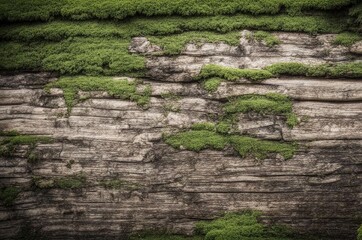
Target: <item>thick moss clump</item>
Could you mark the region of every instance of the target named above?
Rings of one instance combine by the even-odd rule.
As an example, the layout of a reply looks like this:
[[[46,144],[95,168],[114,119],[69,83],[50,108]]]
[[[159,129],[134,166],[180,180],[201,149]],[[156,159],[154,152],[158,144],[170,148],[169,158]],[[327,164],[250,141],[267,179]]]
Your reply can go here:
[[[111,96],[125,100],[129,100],[134,101],[141,106],[145,106],[149,101],[151,92],[151,88],[147,85],[143,91],[137,90],[138,82],[136,81],[130,81],[126,79],[116,79],[108,77],[97,77],[80,76],[76,77],[63,77],[56,81],[51,83],[46,86],[46,90],[49,91],[50,88],[61,88],[63,91],[66,104],[68,109],[68,113],[70,113],[72,108],[75,104],[77,100],[77,95],[78,91],[104,91],[111,95]]]
[[[212,131],[204,130],[190,130],[192,131],[181,132],[171,136],[165,138],[165,142],[170,145],[176,148],[182,147],[188,150],[194,151],[198,151],[209,148],[210,149],[221,150],[225,148],[228,143],[228,139],[224,136]]]
[[[280,75],[303,76],[317,77],[338,78],[362,78],[362,62],[356,62],[354,63],[330,64],[323,64],[314,66],[297,63],[276,63],[264,69],[269,71],[276,76]]]
[[[337,35],[333,42],[336,45],[340,45],[348,47],[352,46],[355,43],[361,40],[362,40],[362,35],[360,34],[348,32],[344,32]]]
[[[4,205],[8,207],[12,205],[17,197],[21,191],[20,188],[13,186],[10,186],[6,187],[0,188],[0,199],[3,203]]]
[[[70,38],[59,42],[33,42],[29,43],[7,42],[0,46],[0,69],[9,70],[30,70],[58,72],[62,74],[73,75],[79,74],[92,75],[115,75],[119,74],[134,75],[135,71],[140,76],[145,68],[145,61],[142,56],[132,55],[128,53],[129,40],[89,38]]]
[[[162,0],[155,1],[151,0],[104,0],[100,2],[96,0],[31,0],[14,0],[10,2],[6,0],[0,0],[0,20],[15,21],[46,21],[55,17],[67,19],[81,20],[90,19],[122,19],[137,15],[149,16],[166,15],[182,15],[180,16],[234,14],[240,12],[250,13],[254,15],[261,14],[276,14],[285,10],[291,14],[301,14],[302,10],[328,10],[337,9],[348,6],[356,2],[355,0],[337,0],[331,1],[309,0],[263,0],[259,1],[249,0],[229,0],[221,2],[216,0],[201,1],[195,0],[180,0],[176,1]]]
[[[293,112],[293,105],[291,100],[287,96],[279,94],[274,93],[270,93],[265,95],[246,95],[235,98],[225,105],[224,110],[227,114],[254,112],[262,114],[266,114],[283,115],[287,117],[287,125],[292,128],[298,124],[298,120],[297,116]]]
[[[215,92],[218,88],[220,85],[222,81],[222,79],[220,78],[211,78],[206,80],[202,83],[202,87],[206,90],[211,93],[211,92]]]
[[[169,136],[165,136],[165,142],[175,148],[182,148],[193,151],[199,151],[206,149],[222,150],[227,146],[231,146],[243,157],[250,155],[258,159],[265,159],[269,153],[279,153],[286,159],[292,158],[296,150],[296,146],[288,143],[282,143],[271,141],[261,140],[249,137],[237,135],[229,135],[221,134],[211,130],[191,130],[189,131],[182,132]],[[197,128],[202,129],[201,124]],[[204,125],[205,128],[209,128],[209,126]]]
[[[152,43],[157,45],[163,48],[163,53],[167,55],[173,55],[181,53],[187,43],[193,43],[197,44],[222,42],[231,45],[239,45],[240,33],[238,32],[233,32],[221,34],[209,32],[187,32],[185,33],[167,36],[152,36],[148,38]]]
[[[267,226],[261,223],[259,219],[261,215],[259,212],[251,211],[247,211],[241,214],[233,213],[228,213],[224,216],[215,220],[208,222],[200,222],[196,224],[196,229],[200,234],[205,235],[205,240],[240,240],[245,239],[249,240],[264,239],[268,240],[275,239],[283,240],[286,239],[291,239],[293,236],[293,232],[286,227],[277,225],[273,226]]]

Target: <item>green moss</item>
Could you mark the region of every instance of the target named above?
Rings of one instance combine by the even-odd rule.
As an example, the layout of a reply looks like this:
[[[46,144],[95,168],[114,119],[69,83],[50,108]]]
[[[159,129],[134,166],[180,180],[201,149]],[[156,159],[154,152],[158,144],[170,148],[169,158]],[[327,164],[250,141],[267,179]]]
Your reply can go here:
[[[185,236],[179,235],[161,234],[157,234],[151,233],[149,234],[141,234],[138,236],[133,236],[129,239],[134,240],[202,240],[205,238],[201,236]]]
[[[227,134],[231,132],[232,130],[232,124],[230,122],[226,121],[222,121],[218,123],[217,122],[216,128],[216,132],[223,134]]]
[[[153,36],[147,37],[151,42],[163,48],[164,54],[171,55],[179,54],[184,48],[187,43],[193,43],[197,44],[208,43],[214,43],[221,42],[226,43],[230,45],[239,45],[240,33],[238,32],[233,32],[222,34],[210,32],[188,32],[169,36]]]
[[[10,21],[47,21],[56,18],[72,19],[76,20],[95,19],[122,19],[134,16],[141,16],[178,15],[182,16],[203,15],[228,15],[240,12],[250,13],[254,15],[261,14],[276,14],[285,10],[291,14],[300,14],[304,10],[326,10],[339,9],[343,7],[347,7],[357,2],[353,0],[339,0],[331,1],[309,0],[301,0],[297,1],[289,0],[259,0],[261,1],[245,0],[241,1],[235,0],[230,0],[222,2],[214,0],[205,1],[189,0],[180,0],[176,1],[162,0],[155,1],[149,0],[138,0],[134,1],[128,0],[119,1],[115,0],[104,0],[100,2],[96,0],[72,0],[74,1],[66,0],[30,0],[14,0],[11,2],[4,0],[0,2],[0,19]]]
[[[22,145],[28,145],[29,147],[27,151],[26,155],[30,161],[33,161],[37,157],[34,152],[33,152],[35,148],[37,143],[49,143],[53,140],[49,137],[42,136],[26,135],[20,135],[16,132],[15,131],[10,133],[3,133],[6,137],[0,141],[0,156],[8,157],[12,157],[15,150],[17,146]]]
[[[20,135],[17,131],[13,130],[7,131],[0,130],[0,136],[15,136]]]
[[[58,188],[65,189],[75,189],[84,187],[86,183],[86,179],[85,175],[81,174],[80,174],[72,176],[64,177],[56,179],[55,183]]]
[[[234,149],[239,153],[242,158],[249,155],[253,156],[258,159],[265,159],[269,153],[277,153],[283,156],[285,160],[292,158],[296,150],[296,146],[292,144],[261,140],[249,137],[240,136],[234,135],[229,138],[229,140]]]
[[[281,75],[304,76],[320,77],[337,78],[362,78],[362,62],[355,62],[353,63],[329,64],[324,64],[313,66],[303,64],[299,63],[280,63],[274,64],[265,68],[268,71],[275,75]]]
[[[84,37],[89,38],[99,38],[108,39],[112,38],[123,39],[129,41],[131,37],[142,36],[165,36],[173,34],[177,34],[175,38],[181,40],[188,34],[204,39],[209,37],[206,32],[228,33],[229,39],[221,35],[215,35],[212,37],[233,44],[238,31],[245,29],[253,29],[271,31],[291,31],[313,33],[338,33],[349,30],[348,20],[345,16],[320,14],[313,16],[290,16],[286,15],[264,16],[258,16],[238,14],[239,15],[197,17],[191,16],[184,18],[171,16],[159,18],[134,18],[120,23],[108,21],[82,21],[78,22],[70,21],[55,21],[44,23],[24,24],[8,24],[0,27],[0,38],[8,40],[22,41],[26,42],[31,41],[59,41],[70,38]],[[179,33],[194,31],[194,33],[185,33],[185,36]]]
[[[224,110],[227,114],[240,113],[255,112],[263,114],[288,114],[292,112],[292,102],[287,96],[279,94],[273,93],[263,95],[246,95],[235,98],[225,105]]]
[[[357,240],[362,240],[362,223],[361,225],[357,231]]]
[[[12,205],[17,197],[21,191],[20,188],[13,186],[10,186],[6,187],[0,188],[0,199],[3,203],[4,205],[8,207]]]
[[[278,37],[275,36],[270,33],[262,31],[258,31],[252,36],[258,41],[264,41],[267,46],[272,47],[280,44],[281,42]]]
[[[230,145],[243,157],[250,155],[260,159],[266,158],[268,153],[279,153],[286,159],[292,158],[296,150],[296,146],[292,144],[260,140],[254,138],[236,135],[222,135],[210,130],[191,130],[189,131],[182,132],[169,136],[165,136],[165,142],[175,148],[184,148],[193,151],[199,151],[205,149],[223,150],[228,145]]]
[[[147,105],[149,101],[151,93],[151,89],[150,86],[146,86],[142,91],[137,90],[138,82],[136,81],[129,81],[126,79],[116,79],[108,77],[97,77],[80,76],[76,77],[63,77],[56,81],[46,85],[46,89],[48,92],[50,88],[61,88],[63,91],[66,104],[68,109],[68,113],[70,113],[72,108],[77,101],[77,95],[78,91],[104,91],[111,95],[111,96],[125,100],[130,100],[136,102],[138,105],[143,106]]]
[[[206,80],[202,83],[202,87],[209,92],[215,92],[218,88],[220,85],[222,81],[222,79],[220,78],[211,78]]]
[[[270,72],[274,75],[280,75],[299,76],[303,76],[307,73],[309,68],[308,67],[307,65],[300,63],[296,63],[291,62],[287,63],[277,63],[269,66],[264,69]]]
[[[190,130],[192,131],[181,132],[174,135],[169,136],[165,138],[165,142],[175,148],[184,148],[188,150],[198,151],[209,148],[210,149],[221,150],[225,147],[227,143],[227,139],[223,136],[216,133],[212,131],[204,130]]]
[[[205,236],[204,240],[240,240],[244,239],[249,240],[265,239],[266,240],[277,239],[281,240],[286,239],[292,239],[293,235],[293,232],[282,226],[273,225],[269,226],[264,225],[260,222],[260,218],[261,214],[255,211],[246,211],[243,213],[227,213],[222,217],[209,222],[205,221],[200,222],[196,224],[196,231],[201,234]]]
[[[113,178],[115,179],[108,179],[100,181],[100,185],[107,189],[121,189],[132,190],[136,190],[140,189],[140,185],[136,183],[134,183],[127,181],[119,179]]]
[[[287,120],[286,122],[289,127],[292,128],[298,125],[299,124],[299,120],[297,115],[294,113],[290,113],[288,114],[287,115]]]
[[[269,72],[265,70],[249,69],[240,69],[216,65],[210,64],[212,65],[205,65],[198,76],[198,79],[205,79],[213,77],[217,77],[230,81],[235,81],[240,79],[243,78],[253,81],[258,81],[273,77],[273,75]]]
[[[115,75],[119,74],[134,75],[134,73],[141,75],[145,67],[145,61],[143,57],[129,54],[128,49],[129,41],[116,39],[80,38],[71,38],[58,42],[35,42],[29,43],[7,42],[0,45],[0,69],[9,70],[37,70],[58,72],[62,74],[74,75],[78,74],[95,75]]]
[[[333,44],[338,45],[340,45],[348,47],[352,46],[355,43],[362,40],[362,35],[355,33],[348,32],[344,32],[337,35],[333,42]]]
[[[33,176],[33,183],[35,187],[42,189],[56,188],[65,189],[75,189],[82,188],[86,186],[86,176],[82,173],[79,174],[62,177],[49,177]]]
[[[357,4],[350,9],[349,14],[351,16],[355,18],[355,22],[359,23],[361,24],[362,22],[362,3],[358,3],[360,4]],[[361,31],[361,26],[360,27],[360,33]]]

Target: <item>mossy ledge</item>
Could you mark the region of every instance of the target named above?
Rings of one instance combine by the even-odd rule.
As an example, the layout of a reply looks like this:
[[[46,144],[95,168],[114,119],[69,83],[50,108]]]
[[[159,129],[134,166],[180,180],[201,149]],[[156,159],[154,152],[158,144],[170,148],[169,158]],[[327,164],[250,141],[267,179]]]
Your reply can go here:
[[[62,88],[67,108],[69,115],[73,107],[80,98],[76,95],[80,91],[104,91],[113,97],[125,100],[135,101],[139,106],[145,107],[148,103],[150,99],[151,89],[150,85],[145,85],[144,89],[141,91],[136,88],[141,84],[137,80],[119,79],[108,77],[102,77],[78,76],[76,77],[61,77],[60,79],[45,86],[45,90],[49,92],[51,88]]]
[[[37,156],[35,152],[34,154],[34,148],[35,150],[37,144],[40,143],[50,143],[53,141],[52,138],[45,136],[26,135],[22,135],[19,133],[15,131],[12,131],[8,132],[0,132],[0,137],[2,138],[0,142],[0,157],[13,157],[16,150],[16,147],[20,145],[25,145],[29,146],[29,147],[25,155],[28,159],[28,161],[32,162],[36,162],[37,160]]]
[[[282,62],[268,66],[263,69],[241,69],[211,64],[204,65],[196,79],[198,80],[209,81],[210,79],[217,78],[227,81],[236,81],[244,78],[245,79],[255,82],[259,82],[271,78],[281,76],[296,76],[307,77],[330,78],[362,78],[362,62],[331,64],[310,65],[292,62]],[[213,82],[213,84],[203,84],[208,91],[214,91],[219,86]],[[207,85],[212,85],[211,87]]]
[[[81,20],[90,19],[123,19],[127,17],[136,16],[180,15],[181,16],[204,15],[219,15],[234,14],[240,12],[249,13],[254,15],[263,14],[270,14],[274,15],[281,12],[286,11],[292,15],[301,14],[303,10],[335,10],[343,8],[354,7],[350,14],[353,16],[359,15],[358,6],[355,0],[337,0],[331,1],[309,0],[300,0],[296,1],[292,0],[263,0],[257,1],[249,0],[237,1],[239,0],[215,1],[206,1],[200,2],[196,0],[180,0],[176,1],[160,0],[156,1],[148,0],[125,0],[121,1],[113,0],[104,0],[101,2],[94,0],[89,1],[81,0],[72,1],[68,0],[49,1],[45,0],[35,0],[31,1],[23,0],[16,0],[10,1],[2,0],[0,3],[0,20],[5,21],[47,21],[57,17],[65,19]]]
[[[292,128],[298,124],[298,119],[295,113],[293,113],[293,105],[291,99],[287,96],[281,94],[273,93],[263,95],[259,95],[255,94],[236,97],[230,100],[224,107],[224,112],[228,115],[232,114],[241,113],[254,112],[262,114],[269,114],[286,116],[287,118],[286,122],[289,127]]]
[[[181,132],[168,136],[164,136],[165,142],[175,148],[180,149],[185,149],[197,152],[206,149],[223,150],[227,146],[231,146],[238,152],[241,157],[245,157],[250,155],[258,159],[265,159],[269,153],[277,153],[283,156],[284,159],[288,159],[292,158],[297,148],[295,144],[275,142],[273,141],[261,140],[254,138],[245,136],[226,134],[220,134],[215,131],[205,130],[191,130],[187,131]]]

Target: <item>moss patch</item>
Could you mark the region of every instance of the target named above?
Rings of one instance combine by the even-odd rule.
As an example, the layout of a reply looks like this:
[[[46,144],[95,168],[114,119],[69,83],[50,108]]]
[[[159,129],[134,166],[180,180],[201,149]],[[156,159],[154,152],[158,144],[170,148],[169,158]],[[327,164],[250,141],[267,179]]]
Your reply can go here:
[[[238,32],[233,32],[222,34],[215,33],[211,32],[187,32],[185,33],[168,36],[153,36],[147,37],[151,42],[163,48],[163,53],[167,55],[173,55],[181,53],[187,43],[196,43],[194,44],[211,43],[222,42],[231,45],[239,45],[240,33]]]
[[[0,199],[3,203],[4,205],[8,207],[12,205],[21,191],[20,188],[13,186],[7,186],[9,187],[4,187],[0,188]]]
[[[178,15],[182,16],[203,15],[223,15],[234,14],[240,12],[250,13],[254,15],[261,14],[276,14],[285,10],[291,14],[300,14],[304,10],[327,10],[338,9],[349,6],[357,1],[351,0],[339,0],[331,1],[309,0],[301,0],[297,1],[289,0],[263,0],[259,1],[247,0],[240,1],[236,0],[229,0],[225,2],[215,1],[206,1],[200,2],[196,0],[182,0],[176,1],[160,0],[156,1],[148,0],[139,0],[135,1],[125,0],[121,1],[113,0],[105,0],[101,2],[94,0],[78,0],[74,1],[64,0],[53,1],[41,0],[35,0],[31,1],[23,0],[14,0],[11,2],[4,0],[0,1],[0,19],[10,21],[32,21],[36,20],[45,21],[51,20],[55,17],[66,19],[82,20],[89,19],[122,19],[138,15],[148,16],[167,15]]]
[[[36,144],[41,143],[49,143],[53,140],[49,137],[42,136],[26,135],[21,135],[15,131],[10,131],[12,132],[2,132],[0,136],[5,136],[0,142],[0,156],[7,157],[11,157],[13,156],[17,146],[22,145],[28,145],[29,147],[25,155],[27,155],[26,156],[30,162],[34,162],[37,160],[37,156],[34,150],[36,146]]]
[[[56,188],[65,189],[75,189],[82,188],[86,186],[86,176],[82,173],[78,174],[64,177],[48,177],[34,176],[33,178],[33,182],[36,187],[42,189]]]
[[[263,159],[267,157],[268,153],[279,153],[286,159],[292,158],[296,150],[296,146],[292,144],[269,141],[256,139],[254,138],[236,135],[225,135],[209,130],[191,130],[189,131],[182,132],[169,136],[165,136],[165,142],[175,148],[182,148],[193,151],[200,151],[204,149],[208,149],[221,150],[230,145],[243,157],[250,155],[258,159]]]
[[[264,239],[268,240],[275,239],[282,240],[289,239],[293,239],[294,237],[293,231],[288,228],[284,226],[277,225],[267,226],[261,223],[260,219],[261,213],[254,211],[246,211],[240,214],[236,213],[228,213],[224,216],[215,220],[208,222],[200,222],[196,224],[196,229],[200,234],[205,235],[205,240],[226,240],[245,239],[249,240]]]
[[[129,40],[89,38],[71,38],[58,42],[33,42],[29,43],[7,42],[0,45],[0,69],[9,70],[24,70],[47,71],[58,72],[62,74],[73,75],[79,74],[94,75],[112,75],[123,74],[131,76],[138,75],[142,75],[145,65],[145,59],[141,56],[133,55],[128,53]]]
[[[280,44],[281,42],[278,37],[275,36],[270,33],[263,31],[256,31],[253,36],[255,40],[264,42],[267,46],[272,47]]]
[[[217,90],[220,85],[222,81],[222,79],[220,78],[211,78],[206,80],[202,83],[202,87],[209,92],[213,92],[217,91]]]
[[[355,33],[348,32],[344,32],[337,35],[333,42],[333,44],[338,45],[340,45],[348,47],[352,46],[355,43],[362,40],[362,35]]]
[[[357,231],[357,240],[362,240],[362,223],[361,225]]]
[[[107,92],[111,96],[125,100],[130,100],[136,102],[138,105],[143,106],[147,105],[149,101],[151,93],[151,88],[147,85],[142,92],[138,90],[137,91],[138,81],[129,81],[126,79],[115,79],[108,77],[97,77],[80,76],[76,77],[61,77],[58,81],[47,84],[45,88],[48,92],[50,88],[61,88],[63,91],[66,104],[68,109],[68,113],[70,113],[72,108],[76,103],[78,99],[77,96],[78,91],[103,91]]]
[[[323,64],[314,66],[297,63],[280,63],[274,64],[264,69],[270,72],[276,76],[282,75],[297,76],[317,77],[336,78],[362,78],[362,62],[356,62],[354,63],[328,64]]]
[[[198,79],[205,79],[215,77],[221,78],[230,81],[235,81],[240,79],[243,78],[253,81],[259,81],[273,77],[273,74],[268,71],[264,70],[250,69],[241,69],[221,66],[219,65],[215,65],[211,64],[209,65],[205,65],[198,76]]]
[[[224,110],[227,114],[254,112],[262,114],[268,114],[283,115],[287,117],[287,123],[289,127],[293,127],[298,124],[298,120],[297,116],[293,112],[293,105],[291,100],[287,96],[280,94],[272,93],[264,95],[246,95],[235,98],[225,105]]]

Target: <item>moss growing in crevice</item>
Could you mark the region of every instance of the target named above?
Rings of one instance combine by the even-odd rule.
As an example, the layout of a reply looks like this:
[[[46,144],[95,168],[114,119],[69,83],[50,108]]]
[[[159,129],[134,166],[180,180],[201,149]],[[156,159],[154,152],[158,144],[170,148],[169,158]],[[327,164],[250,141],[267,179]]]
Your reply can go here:
[[[86,186],[86,176],[82,173],[79,174],[62,177],[49,177],[33,176],[33,182],[34,186],[40,189],[60,188],[61,189],[77,189],[82,188]]]
[[[258,82],[275,77],[282,76],[296,76],[307,77],[330,78],[362,78],[362,63],[358,62],[331,64],[310,65],[292,62],[283,62],[279,63],[273,64],[262,69],[241,69],[211,64],[209,65],[204,65],[196,79],[205,81],[202,84],[205,89],[211,92],[216,91],[221,81],[236,81],[243,78],[254,82]],[[208,79],[212,79],[205,88],[205,83],[207,83]]]
[[[141,106],[146,106],[149,101],[151,93],[151,87],[148,85],[141,91],[137,88],[139,84],[137,81],[130,81],[126,79],[114,79],[110,77],[99,77],[80,76],[76,77],[63,77],[56,81],[49,84],[44,88],[48,91],[52,88],[60,88],[63,90],[64,96],[68,111],[69,115],[72,109],[72,108],[76,103],[78,101],[77,96],[78,91],[103,91],[107,92],[111,96],[125,100],[130,100],[135,102]]]
[[[296,150],[296,145],[287,143],[281,143],[272,141],[260,140],[255,138],[237,135],[223,134],[217,133],[216,131],[206,130],[190,130],[188,131],[180,132],[173,135],[167,136],[164,137],[165,142],[175,148],[181,149],[180,148],[198,152],[205,149],[223,150],[227,146],[232,146],[239,154],[242,157],[250,155],[258,159],[265,159],[269,153],[279,153],[286,159],[290,159],[294,154]]]
[[[12,206],[14,202],[18,196],[21,191],[21,189],[15,186],[6,186],[8,187],[4,187],[0,188],[0,199],[6,207],[8,207]]]
[[[16,147],[22,145],[27,145],[28,147],[27,151],[25,155],[30,163],[34,163],[38,160],[38,156],[36,152],[34,151],[38,143],[49,143],[53,140],[49,137],[44,136],[26,135],[22,135],[16,132],[17,131],[12,131],[10,132],[1,132],[0,136],[3,136],[3,138],[0,142],[0,156],[7,157],[13,157],[15,150],[16,152]]]

